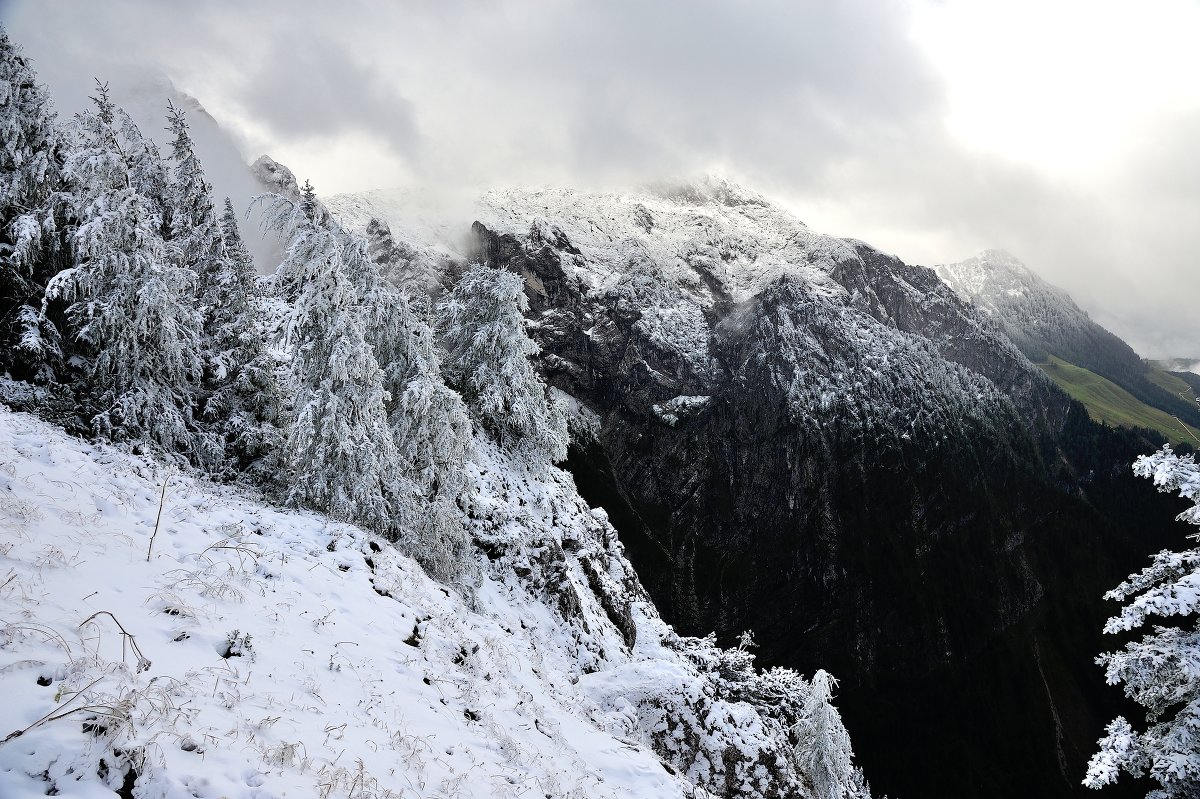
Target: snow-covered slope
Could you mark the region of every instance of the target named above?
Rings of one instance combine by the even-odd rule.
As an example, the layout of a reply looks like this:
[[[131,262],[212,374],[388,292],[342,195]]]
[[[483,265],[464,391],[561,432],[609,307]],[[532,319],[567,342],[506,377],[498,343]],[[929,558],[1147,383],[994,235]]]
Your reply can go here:
[[[471,471],[476,485],[475,534],[488,553],[477,595],[467,600],[427,578],[414,562],[356,528],[310,513],[275,509],[248,495],[192,479],[117,451],[72,439],[47,423],[0,408],[0,722],[0,795],[8,799],[49,794],[78,797],[131,796],[204,798],[483,796],[669,797],[707,795],[697,782],[728,795],[794,795],[803,792],[779,724],[752,704],[722,696],[712,645],[675,637],[646,599],[603,512],[589,510],[561,471],[534,480],[483,441]]]
[[[663,266],[667,277],[692,291],[700,305],[708,307],[717,299],[744,300],[784,273],[801,273],[816,285],[836,292],[836,284],[827,275],[837,264],[855,258],[853,247],[841,240],[813,232],[790,213],[754,193],[718,178],[709,178],[693,184],[658,186],[636,194],[585,192],[564,188],[490,190],[458,212],[455,222],[448,221],[444,212],[430,211],[431,198],[414,190],[387,189],[330,197],[325,204],[349,227],[364,231],[371,219],[387,220],[395,236],[417,243],[437,243],[462,249],[462,229],[474,218],[495,232],[525,236],[533,226],[549,238],[565,235],[579,254],[579,275],[592,289],[612,280],[632,258],[645,258]]]

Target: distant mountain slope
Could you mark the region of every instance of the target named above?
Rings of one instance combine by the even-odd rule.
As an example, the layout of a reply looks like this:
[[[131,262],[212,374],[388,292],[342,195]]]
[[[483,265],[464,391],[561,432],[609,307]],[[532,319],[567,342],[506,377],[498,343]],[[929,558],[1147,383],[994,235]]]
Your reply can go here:
[[[1194,446],[1200,443],[1200,431],[1190,428],[1169,414],[1157,408],[1147,405],[1113,382],[1084,368],[1073,365],[1050,354],[1046,363],[1038,365],[1071,396],[1084,404],[1092,417],[1109,425],[1147,428],[1158,431],[1173,445],[1186,442]],[[1165,387],[1179,385],[1186,391],[1191,391],[1189,386],[1168,373],[1155,370],[1150,377]]]
[[[1193,397],[1200,396],[1200,374],[1188,371],[1182,372],[1174,372],[1168,373],[1173,377],[1185,383],[1193,389]]]
[[[1143,403],[1184,419],[1192,425],[1200,425],[1200,408],[1158,385],[1148,373],[1151,369],[1128,344],[1095,322],[1061,289],[1046,282],[1009,253],[999,250],[987,250],[963,262],[934,266],[936,273],[961,296],[971,301],[992,318],[1019,349],[1033,362],[1045,364],[1050,354],[1106,378],[1127,391]]]

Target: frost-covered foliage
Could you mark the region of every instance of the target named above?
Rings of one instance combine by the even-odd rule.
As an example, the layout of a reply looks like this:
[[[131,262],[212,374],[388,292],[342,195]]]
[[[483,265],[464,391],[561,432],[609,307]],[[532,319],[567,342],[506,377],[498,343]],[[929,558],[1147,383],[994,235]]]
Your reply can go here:
[[[1165,619],[1178,618],[1185,626],[1153,625],[1152,632],[1119,650],[1101,655],[1096,661],[1105,667],[1108,684],[1123,683],[1125,694],[1145,708],[1148,726],[1140,733],[1123,716],[1108,725],[1098,753],[1090,761],[1084,784],[1095,789],[1115,782],[1123,771],[1136,777],[1148,774],[1162,786],[1148,794],[1148,799],[1183,799],[1200,795],[1200,623],[1193,621],[1200,612],[1200,547],[1179,552],[1161,551],[1151,565],[1106,594],[1106,599],[1129,602],[1120,613],[1107,621],[1104,632],[1120,634],[1143,627],[1153,618]],[[1139,457],[1133,468],[1137,475],[1152,479],[1161,492],[1174,492],[1195,503],[1176,518],[1200,526],[1200,467],[1191,455],[1179,456],[1168,445],[1154,455]]]
[[[426,496],[442,495],[455,500],[464,490],[463,468],[472,448],[470,420],[461,397],[443,382],[433,329],[427,320],[428,302],[424,297],[411,298],[399,292],[391,312],[401,321],[407,332],[404,356],[405,370],[392,369],[395,379],[390,417],[400,450],[411,478]]]
[[[849,738],[831,701],[829,675],[819,670],[810,683],[794,670],[780,668],[758,671],[753,667],[752,638],[747,632],[735,649],[721,649],[712,638],[681,638],[668,630],[654,637],[639,638],[638,653],[679,652],[691,668],[660,669],[632,668],[589,678],[588,689],[608,713],[610,729],[645,740],[686,777],[717,795],[767,797],[811,796],[820,799],[846,799],[871,796],[859,772],[851,766]],[[639,625],[655,630],[652,620],[639,619]]]
[[[37,81],[37,77],[20,47],[10,40],[5,29],[0,25],[0,213],[6,223],[11,221],[13,212],[26,212],[48,197],[54,186],[60,137],[55,125],[55,117],[48,94]]]
[[[941,357],[931,341],[880,325],[866,314],[820,296],[812,287],[798,280],[789,280],[767,289],[760,300],[760,312],[754,318],[753,349],[744,355],[742,370],[756,374],[785,390],[796,423],[819,429],[832,419],[843,435],[884,434],[904,439],[915,438],[937,441],[968,430],[967,425],[1000,425],[1013,418],[1012,406],[990,381],[977,373]]]
[[[280,403],[275,376],[276,366],[255,326],[257,290],[253,262],[241,238],[232,204],[226,198],[223,216],[218,220],[211,196],[212,188],[206,179],[183,110],[170,105],[168,119],[172,134],[173,180],[167,190],[168,206],[172,209],[169,251],[178,264],[198,274],[197,300],[203,321],[202,355],[204,366],[201,403],[203,417],[213,434],[204,438],[207,451],[200,461],[214,471],[232,475],[242,471],[262,479],[270,469],[269,460],[281,441],[278,428]]]
[[[219,270],[202,277],[201,286],[205,291],[205,335],[207,394],[204,404],[204,417],[217,431],[223,445],[226,469],[235,474],[240,471],[256,482],[270,482],[282,440],[283,405],[277,378],[279,363],[260,327],[261,307],[265,301],[256,278],[253,261],[241,237],[232,203],[226,198],[221,219],[222,256]]]
[[[849,736],[841,721],[840,715],[830,702],[836,681],[825,670],[817,670],[813,677],[809,693],[804,702],[800,716],[793,728],[793,735],[802,742],[798,753],[801,766],[818,799],[843,799],[851,782],[853,771],[851,762],[853,754]]]
[[[116,439],[155,444],[169,451],[196,453],[192,405],[201,370],[199,350],[200,318],[194,303],[195,272],[170,260],[161,232],[164,224],[158,201],[138,188],[154,189],[158,174],[165,174],[161,164],[154,165],[155,151],[144,141],[129,118],[116,110],[101,84],[94,99],[95,109],[78,114],[74,122],[72,148],[63,168],[67,189],[63,194],[73,224],[69,232],[72,265],[55,276],[47,287],[47,299],[65,304],[68,329],[79,365],[80,393],[86,397],[91,426],[96,433]]]
[[[268,226],[290,238],[286,259],[281,268],[297,297],[288,319],[286,337],[292,355],[289,389],[295,408],[282,455],[289,471],[287,496],[290,503],[327,512],[335,518],[359,524],[381,533],[392,533],[400,522],[400,505],[412,491],[405,483],[387,417],[382,372],[367,341],[362,303],[343,261],[343,243],[335,231],[315,223],[302,206],[278,195],[267,195]]]
[[[526,333],[523,312],[529,307],[522,280],[516,275],[478,263],[464,274],[452,292],[437,305],[443,342],[447,353],[444,369],[449,381],[460,390],[473,419],[503,446],[520,454],[530,466],[564,460],[568,441],[565,410],[548,393],[529,360],[540,350]]]
[[[304,498],[291,489],[293,501],[319,508],[364,525],[393,539],[437,578],[469,589],[476,572],[459,502],[466,487],[464,466],[471,447],[470,425],[461,399],[442,382],[431,329],[404,293],[380,277],[377,265],[367,258],[361,241],[345,232],[334,220],[321,216],[309,183],[298,204],[276,195],[268,212],[276,229],[291,230],[292,244],[279,274],[291,284],[284,293],[295,295],[287,337],[292,357],[290,371],[298,408],[285,451],[294,471],[307,472]],[[329,460],[324,466],[314,461],[314,452]],[[332,330],[340,336],[339,342],[325,341]]]
[[[347,242],[346,258],[362,297],[368,338],[384,374],[384,385],[389,394],[388,411],[406,475],[425,498],[440,496],[456,501],[466,486],[463,469],[471,448],[471,430],[466,408],[458,394],[445,385],[433,330],[429,320],[432,310],[425,295],[414,297],[383,278],[376,263],[368,258],[360,239],[342,233]]]
[[[51,261],[58,253],[58,221],[49,200],[59,186],[62,137],[57,127],[51,101],[19,47],[9,39],[4,28],[0,26],[0,372],[8,370],[45,382],[60,354],[57,330],[41,311],[44,288],[55,266]]]

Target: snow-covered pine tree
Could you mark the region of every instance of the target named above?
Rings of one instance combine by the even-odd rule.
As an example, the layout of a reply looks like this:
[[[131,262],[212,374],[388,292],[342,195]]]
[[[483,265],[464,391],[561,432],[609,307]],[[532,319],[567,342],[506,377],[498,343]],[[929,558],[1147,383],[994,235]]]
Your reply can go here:
[[[202,165],[196,153],[184,111],[168,101],[168,129],[172,132],[171,155],[173,163],[173,180],[168,187],[164,187],[166,200],[171,209],[169,237],[172,253],[181,264],[195,271],[200,281],[198,295],[202,304],[216,299],[214,292],[228,272],[225,260],[223,232],[217,219],[211,198],[212,188],[205,177]]]
[[[229,271],[221,229],[216,219],[210,196],[211,186],[206,180],[189,132],[184,112],[168,100],[167,127],[175,135],[171,144],[173,180],[167,185],[165,170],[161,176],[154,168],[148,143],[143,142],[140,151],[148,165],[139,170],[145,190],[163,192],[161,206],[170,210],[163,221],[166,231],[168,254],[174,264],[195,273],[202,330],[200,350],[203,365],[202,388],[197,398],[207,410],[207,401],[230,370],[217,361],[217,352],[223,350],[223,342],[214,342],[215,329],[240,310],[245,318],[244,309],[227,307],[229,302],[237,297],[219,296],[221,284],[227,281]],[[196,436],[195,460],[211,472],[225,471],[225,457],[220,435],[209,429]],[[220,321],[212,319],[215,312],[223,317]]]
[[[471,448],[470,422],[461,397],[445,385],[431,324],[429,301],[424,295],[414,297],[382,277],[378,265],[367,256],[361,240],[343,233],[347,242],[345,258],[360,293],[369,340],[384,373],[385,387],[389,394],[389,416],[408,476],[426,497],[441,495],[454,502],[465,488],[464,467]]]
[[[1145,708],[1148,726],[1140,733],[1122,716],[1109,723],[1106,736],[1099,741],[1100,751],[1092,757],[1083,784],[1094,789],[1116,782],[1122,771],[1136,777],[1148,774],[1162,786],[1148,794],[1148,799],[1182,799],[1200,796],[1200,621],[1200,546],[1179,552],[1162,551],[1155,556],[1151,565],[1106,594],[1105,599],[1130,602],[1105,624],[1105,633],[1123,633],[1143,627],[1153,617],[1163,619],[1178,617],[1184,623],[1179,626],[1153,625],[1153,631],[1121,650],[1100,655],[1096,663],[1105,666],[1108,684],[1123,683],[1125,694]],[[1133,468],[1136,475],[1151,478],[1160,491],[1177,493],[1194,504],[1176,519],[1200,526],[1200,467],[1192,455],[1179,456],[1166,446],[1154,455],[1139,457]],[[1200,533],[1189,537],[1200,540]]]
[[[438,305],[439,327],[447,355],[443,368],[449,382],[461,392],[472,418],[504,447],[532,466],[564,460],[568,441],[565,410],[547,395],[546,388],[529,360],[540,350],[526,332],[523,312],[529,306],[519,276],[484,264],[475,264],[462,277],[454,289]]]
[[[177,264],[198,274],[198,298],[202,321],[203,388],[201,395],[202,416],[209,431],[199,439],[197,460],[208,469],[231,476],[248,471],[263,472],[264,460],[278,444],[279,399],[274,366],[255,328],[256,314],[252,304],[256,291],[253,263],[241,239],[232,205],[227,198],[224,216],[218,221],[211,199],[211,186],[206,180],[183,110],[169,103],[168,120],[172,134],[173,180],[167,190],[167,204],[172,210],[169,251]]]
[[[368,257],[361,240],[335,228],[345,242],[343,256],[360,295],[367,338],[383,372],[389,418],[404,475],[422,501],[406,506],[401,544],[434,578],[449,582],[470,582],[473,576],[470,558],[470,540],[457,503],[467,486],[465,465],[471,449],[470,421],[461,398],[443,382],[432,328],[426,318],[428,310],[425,297],[413,298],[381,276],[378,265]]]
[[[140,192],[133,172],[148,173],[150,153],[126,116],[118,127],[118,115],[104,84],[99,84],[94,109],[77,114],[72,130],[73,147],[63,169],[67,189],[63,194],[72,223],[69,233],[71,265],[53,278],[47,289],[48,300],[65,303],[71,343],[78,370],[78,392],[94,432],[111,438],[153,444],[170,451],[192,453],[195,442],[192,415],[193,393],[201,371],[199,352],[200,318],[194,306],[195,273],[172,263],[168,258],[155,201]]]
[[[343,262],[344,244],[333,229],[316,224],[305,207],[279,195],[265,195],[267,225],[291,238],[282,269],[293,282],[298,295],[288,323],[286,337],[292,355],[289,391],[293,392],[296,410],[284,447],[284,460],[290,471],[288,500],[395,537],[406,503],[414,500],[416,492],[404,478],[402,464],[388,424],[383,376],[366,337],[359,296]]]
[[[854,778],[851,741],[837,710],[831,703],[832,687],[836,686],[836,680],[824,670],[817,670],[811,681],[811,690],[804,702],[801,714],[792,731],[797,743],[799,766],[813,789],[816,799],[843,799],[851,789]]]
[[[277,377],[280,362],[266,345],[266,335],[260,328],[259,306],[263,298],[258,287],[253,260],[241,236],[232,202],[226,197],[221,221],[222,236],[228,272],[220,283],[221,288],[215,301],[234,312],[207,316],[210,363],[223,367],[225,376],[205,402],[205,414],[209,419],[220,419],[227,459],[256,483],[270,482],[274,475],[274,466],[282,440],[283,404]]]
[[[0,25],[0,372],[9,371],[19,378],[47,380],[60,353],[57,328],[42,314],[42,300],[47,282],[61,266],[60,225],[49,199],[59,187],[63,142],[47,92],[38,83],[30,63]]]
[[[172,220],[174,212],[174,200],[168,168],[157,143],[144,135],[132,118],[121,107],[114,107],[115,125],[120,134],[118,146],[127,165],[127,178],[129,185],[143,197],[152,214],[158,221],[158,231],[161,238],[168,242],[175,235]]]

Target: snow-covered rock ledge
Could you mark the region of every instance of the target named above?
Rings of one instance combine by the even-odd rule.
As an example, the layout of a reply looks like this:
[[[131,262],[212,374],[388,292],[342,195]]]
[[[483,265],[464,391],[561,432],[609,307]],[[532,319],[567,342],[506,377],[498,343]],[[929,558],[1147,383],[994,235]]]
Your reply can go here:
[[[0,696],[0,796],[143,797],[509,797],[671,797],[708,795],[697,783],[731,795],[801,795],[820,782],[819,769],[804,775],[806,726],[793,728],[730,693],[731,685],[754,693],[738,649],[723,653],[704,641],[677,638],[648,605],[602,512],[588,510],[562,471],[532,482],[497,450],[484,447],[472,469],[476,483],[475,534],[488,552],[477,594],[469,600],[429,579],[415,562],[357,528],[312,513],[275,509],[246,494],[185,476],[110,448],[80,442],[41,420],[0,409]],[[796,677],[800,691],[787,699],[798,708],[809,698]]]

